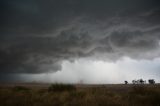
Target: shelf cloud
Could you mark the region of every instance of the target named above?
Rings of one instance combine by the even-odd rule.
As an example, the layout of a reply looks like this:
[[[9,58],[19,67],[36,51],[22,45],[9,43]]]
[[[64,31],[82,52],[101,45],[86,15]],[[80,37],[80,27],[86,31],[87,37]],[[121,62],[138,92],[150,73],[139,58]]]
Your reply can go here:
[[[160,57],[160,2],[157,0],[136,0],[132,1],[128,0],[123,0],[119,1],[115,0],[100,0],[102,1],[94,0],[44,0],[1,0],[0,7],[0,11],[1,15],[0,20],[0,76],[11,74],[38,74],[52,72],[56,72],[62,69],[62,62],[66,60],[74,63],[75,60],[83,58],[91,60],[97,60],[109,62],[114,62],[119,60],[124,57],[128,57],[135,60],[152,60]]]

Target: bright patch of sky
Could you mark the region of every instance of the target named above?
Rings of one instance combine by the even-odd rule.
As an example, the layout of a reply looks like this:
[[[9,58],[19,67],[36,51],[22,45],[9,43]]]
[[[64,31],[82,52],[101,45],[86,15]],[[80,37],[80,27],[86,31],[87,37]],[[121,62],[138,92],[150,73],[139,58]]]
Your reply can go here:
[[[139,79],[141,78],[145,80],[151,79],[155,79],[156,82],[160,82],[160,71],[159,73],[160,65],[160,58],[159,58],[152,60],[134,60],[130,58],[126,57],[125,57],[116,62],[96,61],[89,60],[83,59],[79,59],[73,62],[67,61],[63,61],[61,70],[53,73],[43,74],[36,74],[32,75],[27,74],[25,75],[21,75],[21,77],[26,79],[26,81],[45,82],[49,82],[68,83],[79,83],[81,82],[89,84],[99,84],[118,83],[123,83],[126,79],[130,84],[132,80]]]

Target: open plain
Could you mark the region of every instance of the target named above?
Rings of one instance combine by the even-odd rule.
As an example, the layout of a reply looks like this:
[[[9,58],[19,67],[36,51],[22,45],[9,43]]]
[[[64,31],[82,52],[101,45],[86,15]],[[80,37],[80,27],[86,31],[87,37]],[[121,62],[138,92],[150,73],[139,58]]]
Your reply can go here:
[[[126,84],[128,85],[120,84],[107,84],[101,85],[79,84],[73,84],[75,85],[67,84],[53,84],[33,83],[19,83],[15,84],[1,84],[0,89],[0,102],[1,106],[160,106],[160,85],[158,84],[151,85],[147,84],[140,85]]]

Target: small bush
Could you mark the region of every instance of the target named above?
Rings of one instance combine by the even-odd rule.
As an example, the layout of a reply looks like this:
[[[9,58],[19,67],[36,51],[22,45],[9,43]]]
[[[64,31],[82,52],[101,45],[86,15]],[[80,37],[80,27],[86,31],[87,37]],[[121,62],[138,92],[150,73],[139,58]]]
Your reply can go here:
[[[23,86],[15,86],[14,88],[13,86],[13,91],[29,91],[29,88],[27,88]]]
[[[69,91],[76,90],[76,87],[74,85],[68,84],[53,84],[49,86],[48,89],[49,92],[64,91]]]

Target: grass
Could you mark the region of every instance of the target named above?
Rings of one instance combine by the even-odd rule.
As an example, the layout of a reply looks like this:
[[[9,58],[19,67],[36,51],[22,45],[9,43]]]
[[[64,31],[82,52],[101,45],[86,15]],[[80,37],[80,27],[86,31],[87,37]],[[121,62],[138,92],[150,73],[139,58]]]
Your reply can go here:
[[[160,106],[160,87],[159,85],[155,86],[156,85],[148,86],[143,86],[123,85],[114,85],[110,87],[109,86],[99,87],[84,87],[86,86],[75,87],[74,85],[62,84],[53,84],[48,87],[49,88],[37,87],[39,88],[33,87],[22,86],[8,87],[1,87],[0,90],[0,105],[3,106]]]
[[[22,86],[16,86],[11,89],[16,92],[23,91],[29,91],[30,89],[26,87]]]
[[[144,105],[148,106],[146,105],[153,106],[160,106],[160,88],[155,88],[140,86],[136,87],[133,87],[133,88],[129,93],[130,96],[129,101],[133,103],[138,103],[140,105]]]
[[[76,90],[76,87],[74,85],[68,84],[61,84],[55,83],[57,84],[53,84],[48,87],[48,91],[51,92],[55,92],[68,91]]]

